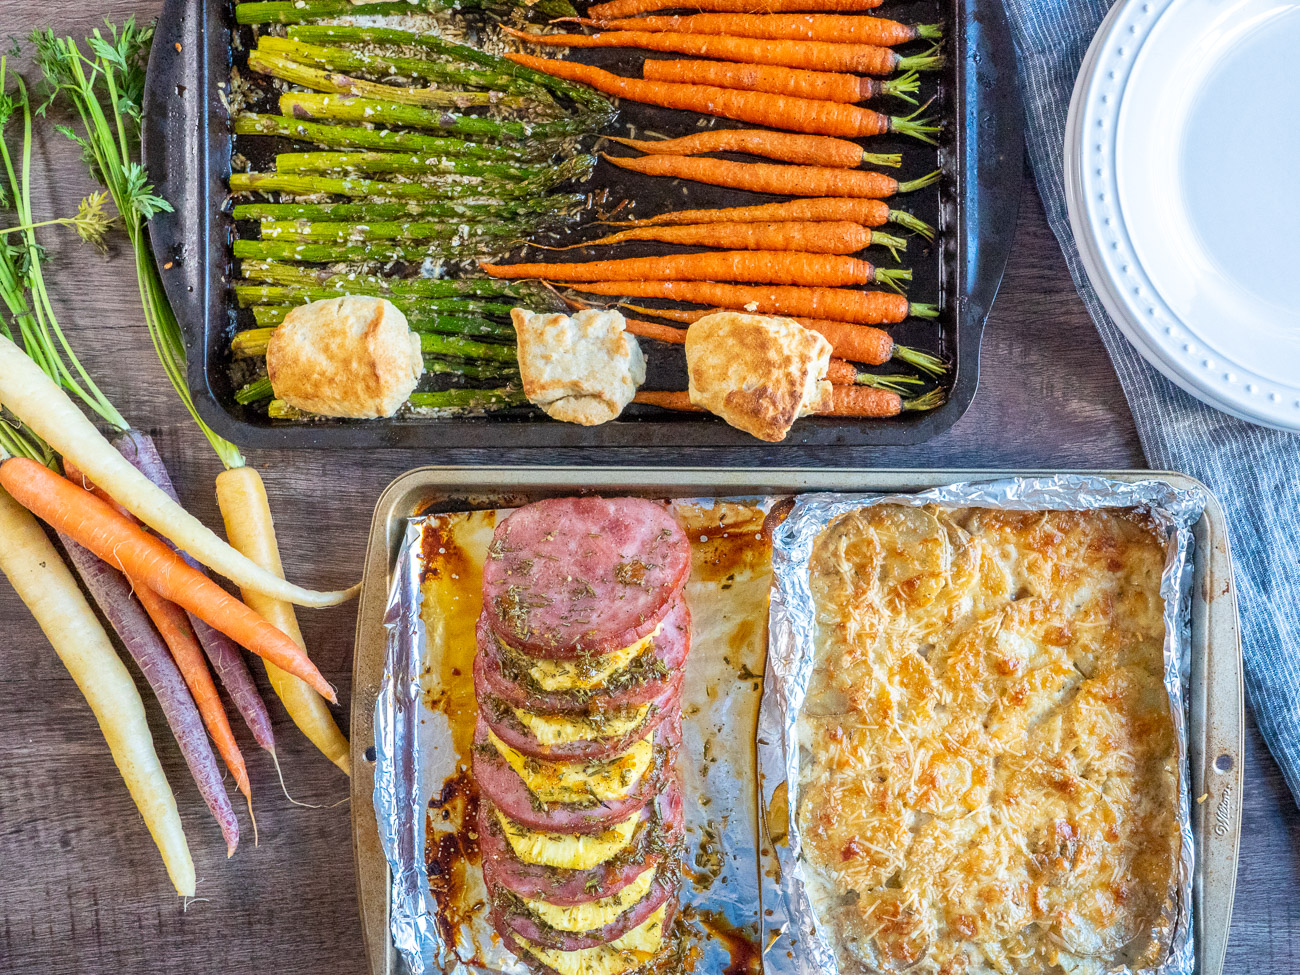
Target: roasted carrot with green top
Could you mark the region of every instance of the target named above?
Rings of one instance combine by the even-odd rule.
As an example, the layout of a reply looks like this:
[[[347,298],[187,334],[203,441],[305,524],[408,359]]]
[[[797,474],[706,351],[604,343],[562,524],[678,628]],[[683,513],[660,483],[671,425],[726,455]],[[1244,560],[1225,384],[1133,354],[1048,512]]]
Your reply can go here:
[[[877,380],[886,380],[894,384],[919,383],[923,381],[914,377],[877,377],[860,372],[852,362],[839,357],[830,359],[826,379],[837,384],[875,384]],[[916,357],[927,366],[938,365],[942,372],[942,363],[934,357],[922,352],[901,346],[895,346],[887,333],[869,326],[849,326],[867,332],[877,332],[882,340],[883,354],[869,357],[858,356],[856,361],[871,365],[879,365],[889,361],[895,355],[903,361],[911,361],[909,355]],[[642,338],[652,339],[671,344],[685,345],[687,330],[664,325],[625,318],[624,323],[627,332]],[[794,319],[804,325],[806,320]]]
[[[870,418],[888,418],[910,410],[922,411],[932,409],[943,403],[942,391],[938,390],[913,398],[906,399],[889,390],[861,385],[833,385],[833,408],[822,415],[851,416]],[[635,393],[634,402],[678,411],[705,412],[702,408],[691,403],[688,392],[656,391],[641,391]]]
[[[333,689],[306,656],[288,637],[189,565],[159,539],[143,531],[103,501],[40,464],[18,456],[0,464],[0,485],[20,504],[112,566],[123,570],[167,599],[175,602],[256,654],[264,656],[308,682],[330,700],[336,700]]]
[[[881,365],[896,357],[931,375],[939,375],[947,370],[941,359],[906,346],[896,345],[887,331],[868,325],[793,316],[781,316],[791,318],[799,324],[819,333],[831,343],[834,354],[841,359],[873,365]],[[709,309],[650,308],[622,302],[622,307],[643,314],[689,325],[703,317],[726,309],[713,308]]]
[[[769,40],[790,40],[858,44],[891,47],[919,39],[937,40],[943,35],[938,25],[909,25],[884,18],[826,13],[739,14],[733,13],[701,13],[682,16],[657,16],[615,19],[563,18],[607,30],[719,35]]]
[[[675,53],[732,61],[882,76],[901,71],[937,71],[944,59],[932,50],[920,55],[902,57],[890,48],[871,45],[792,41],[764,41],[741,37],[702,34],[698,35],[631,30],[602,32],[593,34],[541,34],[521,31],[503,26],[505,33],[536,44],[576,48],[624,47]]]
[[[847,256],[788,251],[723,251],[570,263],[533,263],[509,265],[480,264],[480,268],[491,277],[517,279],[539,279],[564,282],[616,280],[730,281],[832,288],[877,283],[894,288],[911,279],[910,270],[875,268],[871,263]]]
[[[878,8],[884,0],[692,0],[690,8],[705,11],[761,14],[793,11],[858,12]],[[611,0],[588,7],[588,16],[593,17],[629,17],[665,9],[676,9],[681,4],[672,0]]]
[[[662,140],[637,139],[609,136],[610,140],[651,155],[671,155],[686,156],[719,152],[737,152],[793,163],[839,168],[854,168],[865,163],[895,166],[901,164],[901,156],[866,153],[860,145],[849,140],[826,136],[771,131],[766,129],[715,129],[701,132],[682,137]]]
[[[825,254],[852,254],[874,245],[888,248],[897,260],[899,250],[906,250],[907,240],[877,232],[858,223],[843,221],[766,222],[721,222],[679,226],[650,226],[634,228],[563,248],[545,248],[563,250],[618,244],[630,241],[650,241],[682,245],[765,251],[786,250]]]
[[[514,62],[568,81],[581,82],[607,94],[630,100],[664,107],[691,111],[799,132],[856,138],[891,133],[907,135],[932,144],[938,128],[912,116],[893,117],[854,105],[735,89],[651,81],[620,76],[596,67],[577,62],[540,58],[520,53],[505,55]]]
[[[643,157],[620,157],[602,154],[603,159],[616,166],[646,175],[686,179],[731,188],[790,196],[884,198],[925,188],[938,181],[940,173],[936,171],[918,179],[902,183],[887,175],[877,172],[820,167],[737,162],[704,157],[663,155]]]
[[[677,300],[755,313],[814,319],[828,318],[837,321],[873,325],[898,323],[910,316],[929,319],[938,317],[938,308],[932,305],[911,303],[903,296],[890,292],[832,288],[762,285],[758,286],[700,281],[635,280],[631,281],[600,281],[571,285],[575,290],[590,294]]]
[[[883,201],[863,198],[808,198],[752,206],[678,211],[634,220],[601,222],[611,226],[637,227],[718,222],[821,221],[840,221],[855,222],[871,228],[891,222],[912,230],[928,239],[933,239],[934,228],[910,214],[892,209]]]
[[[781,95],[847,103],[866,101],[885,96],[892,96],[916,104],[911,95],[919,89],[918,73],[910,72],[899,78],[884,81],[852,74],[720,61],[647,59],[643,63],[643,77],[647,80],[704,85],[764,92]]]

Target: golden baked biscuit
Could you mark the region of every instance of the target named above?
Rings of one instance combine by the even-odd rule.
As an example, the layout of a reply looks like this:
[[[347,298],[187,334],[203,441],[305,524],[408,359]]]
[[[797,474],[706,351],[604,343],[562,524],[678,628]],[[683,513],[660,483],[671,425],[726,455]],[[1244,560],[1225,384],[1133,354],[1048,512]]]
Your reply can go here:
[[[691,402],[723,418],[726,422],[765,441],[782,441],[797,418],[832,407],[832,386],[825,378],[833,348],[823,336],[789,319],[720,311],[698,320],[688,328],[685,345]]]
[[[529,400],[557,420],[591,426],[617,418],[645,378],[645,359],[635,338],[625,331],[623,316],[617,312],[588,309],[573,315],[535,313],[519,308],[512,310],[523,389]]]
[[[276,397],[303,411],[327,416],[357,418],[391,417],[411,394],[424,370],[419,336],[411,331],[402,312],[388,301],[379,297],[346,296],[314,302],[291,309],[270,340],[266,357],[269,376]]]

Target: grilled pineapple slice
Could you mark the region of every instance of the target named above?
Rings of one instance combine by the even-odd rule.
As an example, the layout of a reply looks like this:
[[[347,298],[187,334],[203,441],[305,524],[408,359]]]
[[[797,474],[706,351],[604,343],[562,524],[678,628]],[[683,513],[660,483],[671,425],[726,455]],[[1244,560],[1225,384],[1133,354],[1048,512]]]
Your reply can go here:
[[[663,941],[663,929],[667,906],[663,905],[642,924],[615,941],[591,948],[567,952],[534,945],[522,938],[518,938],[525,950],[562,975],[620,975],[646,964],[658,953]]]
[[[611,859],[627,847],[633,838],[642,813],[636,812],[609,830],[593,835],[569,834],[552,834],[530,830],[508,819],[498,810],[495,814],[514,853],[524,863],[561,869],[584,870],[593,868]]]
[[[633,731],[643,724],[650,710],[650,705],[646,704],[621,713],[614,713],[597,720],[588,718],[557,715],[539,715],[517,708],[512,709],[515,716],[532,734],[541,745],[552,746],[572,743],[578,741],[590,741],[619,738]]]
[[[524,903],[540,919],[552,928],[567,932],[584,932],[597,930],[610,924],[626,911],[638,903],[649,893],[657,871],[656,865],[645,870],[632,882],[613,895],[602,899],[569,906],[559,906],[545,901],[524,899]]]
[[[653,758],[653,735],[646,736],[621,755],[608,761],[587,763],[575,762],[554,762],[526,757],[503,742],[489,729],[488,736],[492,744],[535,796],[543,803],[563,803],[606,802],[622,799],[629,795],[649,768]]]

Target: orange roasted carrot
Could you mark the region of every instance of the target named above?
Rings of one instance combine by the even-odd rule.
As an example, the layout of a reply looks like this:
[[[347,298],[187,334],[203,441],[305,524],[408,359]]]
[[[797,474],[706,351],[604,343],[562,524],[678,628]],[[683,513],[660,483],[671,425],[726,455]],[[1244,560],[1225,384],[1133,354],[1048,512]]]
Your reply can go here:
[[[635,220],[617,221],[602,221],[608,225],[633,227],[718,222],[813,221],[851,221],[870,227],[876,227],[892,222],[913,230],[929,239],[933,238],[933,228],[909,214],[891,209],[884,201],[862,198],[840,198],[799,199],[759,205],[727,208],[678,211]],[[686,140],[668,140],[658,145]]]
[[[851,141],[833,137],[752,129],[715,129],[677,138],[660,140],[643,140],[609,136],[610,140],[650,155],[677,155],[684,156],[720,152],[734,152],[760,156],[786,162],[838,168],[854,168],[864,163],[866,154],[861,146]],[[876,156],[876,164],[886,165]]]
[[[881,418],[896,416],[904,410],[904,399],[897,393],[887,390],[865,386],[851,385],[834,385],[832,390],[833,396],[833,407],[823,415],[849,416]]]
[[[848,256],[794,251],[745,251],[695,253],[570,263],[535,263],[497,265],[480,262],[480,268],[491,277],[572,282],[610,280],[667,280],[766,283],[832,288],[876,283],[895,288],[911,278],[911,271],[902,269],[878,269],[869,262]]]
[[[583,83],[612,96],[653,105],[689,111],[799,132],[853,138],[896,133],[933,143],[932,133],[938,131],[937,127],[911,117],[894,117],[851,104],[770,94],[739,89],[649,81],[617,75],[596,67],[576,62],[542,58],[520,53],[508,53],[507,57],[512,61],[565,80]]]
[[[660,324],[629,319],[625,319],[624,324],[626,331],[639,337],[657,340],[672,344],[685,344],[686,330]]]
[[[602,153],[604,159],[616,166],[647,175],[686,179],[730,188],[792,196],[884,198],[921,189],[936,182],[939,176],[937,171],[915,180],[901,183],[882,173],[821,167],[739,162],[703,157],[662,155],[643,157],[617,157]]]
[[[720,35],[768,40],[790,40],[858,44],[891,47],[919,39],[939,40],[943,33],[937,25],[910,25],[884,18],[826,13],[737,14],[724,12],[673,16],[657,16],[614,19],[566,18],[605,30]]]
[[[176,603],[253,652],[259,654],[306,681],[332,701],[337,700],[333,689],[299,647],[280,631],[189,565],[163,542],[133,524],[106,503],[35,461],[16,456],[0,464],[0,486],[27,509],[114,567],[134,577],[166,599]]]
[[[849,416],[869,418],[886,418],[896,416],[907,409],[918,410],[932,409],[943,401],[938,391],[907,401],[897,393],[876,387],[857,385],[833,385],[833,408],[822,415]],[[642,391],[635,393],[634,402],[679,411],[703,412],[702,408],[691,403],[687,391]]]
[[[891,336],[883,330],[869,325],[792,316],[794,321],[822,335],[830,342],[835,355],[843,359],[877,366],[889,362],[900,349],[905,361],[912,361],[908,353],[923,357],[923,362],[934,357],[895,345]],[[690,324],[705,316],[724,309],[655,309],[625,304],[624,306],[640,313],[686,324]],[[941,366],[938,360],[933,360],[935,364]]]
[[[943,58],[930,53],[903,58],[890,48],[870,45],[791,41],[762,41],[749,38],[715,35],[699,35],[631,30],[602,32],[593,34],[541,34],[521,31],[502,26],[507,33],[536,44],[577,48],[624,47],[675,53],[732,61],[882,76],[909,70],[925,71],[940,68]]]
[[[685,344],[687,330],[641,321],[625,319],[625,327],[627,331],[639,337],[656,339],[674,344]],[[842,358],[832,358],[829,362],[826,378],[833,383],[842,384],[854,384],[859,382],[860,376],[856,366]],[[880,364],[889,360],[887,356],[879,362],[870,362],[867,364]],[[888,342],[888,333],[880,332]],[[866,326],[857,326],[865,329],[870,327]]]
[[[869,10],[880,6],[883,0],[692,0],[690,5],[693,10],[758,14],[791,11],[856,12]],[[588,7],[588,16],[593,17],[629,17],[665,9],[676,9],[681,4],[672,0],[610,0]]]
[[[637,227],[561,249],[611,245],[632,241],[650,241],[682,245],[766,251],[786,250],[825,254],[852,254],[874,245],[884,246],[894,252],[906,249],[907,240],[877,232],[858,223],[843,221],[793,221],[789,222],[757,223],[746,222]]]
[[[647,59],[643,63],[643,77],[648,80],[741,89],[811,99],[853,103],[891,95],[913,101],[908,93],[917,90],[917,74],[912,72],[900,78],[881,81],[852,74],[720,61]]]
[[[655,391],[639,390],[634,396],[634,402],[678,411],[707,412],[701,407],[696,406],[689,400],[689,394],[684,391]]]
[[[910,316],[930,319],[938,316],[937,306],[911,303],[903,296],[889,292],[848,289],[765,285],[760,286],[694,281],[635,280],[631,281],[599,281],[572,285],[574,289],[584,293],[628,297],[662,298],[711,305],[727,309],[811,319],[829,318],[837,321],[873,325],[898,323]]]

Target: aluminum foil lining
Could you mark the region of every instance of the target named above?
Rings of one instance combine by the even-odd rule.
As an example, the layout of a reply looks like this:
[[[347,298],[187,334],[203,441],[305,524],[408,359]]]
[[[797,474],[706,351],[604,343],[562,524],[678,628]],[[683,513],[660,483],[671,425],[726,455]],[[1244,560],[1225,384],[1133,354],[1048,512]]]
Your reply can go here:
[[[410,971],[419,975],[430,972],[438,936],[424,855],[424,815],[430,795],[423,778],[412,773],[423,763],[423,746],[419,723],[424,706],[421,673],[426,641],[421,620],[421,553],[425,518],[409,521],[392,574],[384,624],[388,635],[386,663],[375,707],[375,787],[373,796],[381,842],[391,870],[390,912],[392,937]]]
[[[833,519],[859,507],[882,504],[984,507],[1020,510],[1080,510],[1119,507],[1144,507],[1166,528],[1168,541],[1161,581],[1165,623],[1164,678],[1176,731],[1180,773],[1178,794],[1181,849],[1178,879],[1178,908],[1169,955],[1157,971],[1159,975],[1191,975],[1194,967],[1192,920],[1193,836],[1191,832],[1186,699],[1190,665],[1190,612],[1194,526],[1208,501],[1202,491],[1180,491],[1161,481],[1120,482],[1093,476],[1061,475],[954,484],[911,494],[812,494],[800,496],[788,518],[773,535],[774,584],[769,623],[769,652],[759,724],[758,751],[761,805],[770,835],[773,821],[783,822],[784,837],[767,836],[776,865],[764,873],[763,904],[768,932],[764,956],[765,975],[839,975],[829,936],[814,911],[806,885],[796,813],[799,742],[796,726],[813,668],[814,620],[807,571],[814,540]],[[1131,975],[1126,967],[1111,975]]]
[[[695,566],[686,593],[693,612],[693,637],[684,707],[683,742],[678,766],[686,796],[687,847],[681,900],[697,973],[729,970],[739,951],[758,956],[760,927],[759,826],[754,803],[758,791],[753,729],[757,727],[766,644],[763,626],[771,583],[769,547],[759,532],[771,499],[702,499],[672,503],[691,540]],[[429,682],[446,635],[426,632],[425,573],[439,547],[449,521],[466,515],[432,515],[410,519],[392,574],[386,615],[387,657],[375,708],[375,807],[382,845],[391,869],[391,934],[407,971],[416,973],[527,975],[527,969],[496,943],[487,925],[486,910],[466,910],[449,924],[430,886],[425,847],[438,833],[425,813],[458,768],[448,718],[432,704]],[[485,549],[491,528],[477,525],[471,546]]]

